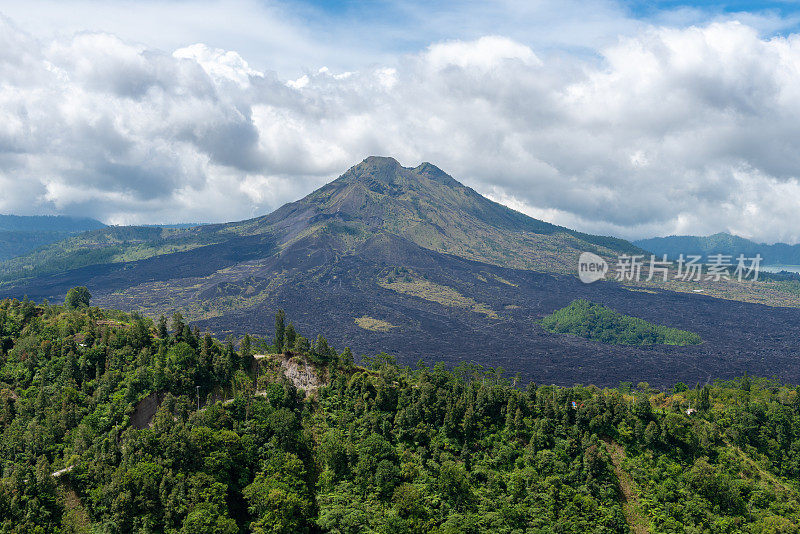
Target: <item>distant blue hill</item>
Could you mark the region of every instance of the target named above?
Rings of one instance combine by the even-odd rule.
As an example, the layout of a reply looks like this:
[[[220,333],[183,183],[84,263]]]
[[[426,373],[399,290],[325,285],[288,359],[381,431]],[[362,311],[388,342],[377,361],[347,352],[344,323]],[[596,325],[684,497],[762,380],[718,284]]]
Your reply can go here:
[[[0,262],[26,254],[38,248],[86,231],[99,229],[106,226],[96,219],[61,216],[32,216],[0,215]]]
[[[759,253],[763,259],[762,263],[766,265],[800,265],[800,245],[790,245],[783,243],[769,244],[762,244],[737,236],[726,233],[719,233],[708,236],[677,236],[659,237],[632,241],[637,246],[659,256],[667,253],[668,259],[676,259],[680,254],[708,256],[710,254],[721,254],[730,255],[735,257],[742,253],[747,257],[753,257]]]

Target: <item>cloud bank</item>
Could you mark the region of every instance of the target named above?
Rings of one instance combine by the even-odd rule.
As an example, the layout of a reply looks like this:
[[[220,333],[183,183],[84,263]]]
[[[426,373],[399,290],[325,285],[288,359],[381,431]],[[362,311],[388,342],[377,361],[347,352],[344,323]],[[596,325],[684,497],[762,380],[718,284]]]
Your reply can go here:
[[[0,212],[81,214],[116,223],[237,220],[264,213],[315,189],[370,154],[391,155],[407,166],[429,161],[488,196],[536,217],[586,231],[633,238],[674,233],[701,234],[724,230],[765,241],[800,241],[800,38],[796,36],[764,38],[754,27],[731,21],[679,28],[649,26],[598,50],[596,55],[540,52],[512,38],[494,35],[433,43],[420,52],[400,55],[394,62],[343,73],[324,68],[290,80],[253,68],[239,53],[199,44],[164,52],[102,33],[84,33],[48,40],[36,39],[3,17],[0,26]]]

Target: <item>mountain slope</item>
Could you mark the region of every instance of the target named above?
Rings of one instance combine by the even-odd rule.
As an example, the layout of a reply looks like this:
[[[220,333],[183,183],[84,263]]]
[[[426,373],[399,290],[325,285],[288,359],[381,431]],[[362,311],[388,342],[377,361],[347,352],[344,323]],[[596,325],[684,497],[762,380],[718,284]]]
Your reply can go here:
[[[750,257],[760,254],[763,259],[763,263],[767,265],[800,265],[800,245],[790,245],[783,243],[778,243],[770,245],[758,243],[744,238],[726,233],[719,233],[708,236],[677,236],[659,237],[634,241],[634,245],[658,255],[667,254],[669,259],[677,258],[680,254],[689,255],[699,255],[705,257],[712,254],[722,254],[736,257],[740,254]]]
[[[408,365],[423,359],[457,363],[469,360],[495,365],[541,383],[613,385],[632,378],[662,385],[750,374],[775,375],[800,381],[800,349],[794,341],[800,336],[800,309],[779,309],[657,289],[633,290],[612,282],[583,285],[573,274],[579,252],[593,249],[608,257],[639,250],[627,242],[585,235],[532,219],[481,197],[429,164],[406,169],[390,158],[369,158],[321,189],[266,216],[239,222],[182,229],[111,227],[81,235],[0,266],[5,281],[0,296],[61,299],[71,286],[87,285],[97,305],[142,312],[151,317],[180,311],[189,322],[220,336],[252,333],[271,338],[274,310],[283,308],[301,330],[329,334],[337,347],[349,344],[357,355],[386,350]],[[705,342],[694,346],[616,346],[548,332],[537,321],[577,299],[585,299],[654,324],[696,332]]]
[[[574,270],[576,254],[588,250],[607,256],[638,250],[629,243],[619,239],[587,235],[534,219],[489,200],[461,184],[430,163],[424,163],[413,169],[402,167],[395,159],[371,157],[348,171],[338,179],[300,201],[316,208],[322,221],[354,233],[382,231],[403,237],[425,248],[483,262],[526,269],[566,272]]]
[[[394,158],[369,157],[332,182],[302,199],[284,206],[269,215],[245,221],[188,228],[128,227],[109,227],[87,233],[0,265],[0,284],[81,267],[145,259],[225,242],[244,236],[263,236],[283,248],[308,235],[335,235],[349,249],[380,233],[398,235],[425,248],[493,264],[552,272],[573,272],[579,253],[587,250],[608,257],[640,250],[624,240],[584,234],[534,219],[489,200],[463,185],[433,165],[424,163],[415,168],[404,168]]]

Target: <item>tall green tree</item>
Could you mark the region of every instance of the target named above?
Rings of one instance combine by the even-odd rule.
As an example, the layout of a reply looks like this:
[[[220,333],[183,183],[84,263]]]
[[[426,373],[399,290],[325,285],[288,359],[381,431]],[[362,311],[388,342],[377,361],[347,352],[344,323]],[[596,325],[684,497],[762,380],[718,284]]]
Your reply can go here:
[[[157,330],[158,336],[161,340],[167,340],[169,336],[169,332],[168,327],[167,318],[162,314],[159,318]]]
[[[340,369],[344,370],[348,370],[352,368],[354,364],[354,358],[351,350],[349,347],[345,347],[344,351],[342,353],[339,357],[339,365]]]
[[[173,313],[172,320],[172,327],[175,337],[176,342],[185,341],[184,336],[184,330],[186,326],[183,317],[181,313],[177,311]]]
[[[698,408],[703,411],[709,410],[710,406],[710,387],[706,384],[700,391]]]
[[[281,309],[279,309],[275,316],[275,336],[274,343],[276,352],[282,352],[284,347],[285,337],[285,312]]]
[[[311,349],[311,345],[308,339],[303,336],[297,336],[294,347],[294,351],[295,351],[301,354],[308,354]]]
[[[252,368],[254,360],[252,348],[252,341],[249,335],[245,335],[241,343],[241,354],[240,359],[243,370],[249,370]]]
[[[285,347],[284,347],[286,351],[293,349],[296,341],[297,334],[293,323],[289,323],[286,329],[285,336]]]
[[[80,286],[70,289],[68,292],[65,299],[65,304],[67,308],[75,310],[75,309],[86,308],[89,306],[92,296],[88,289],[84,286]]]

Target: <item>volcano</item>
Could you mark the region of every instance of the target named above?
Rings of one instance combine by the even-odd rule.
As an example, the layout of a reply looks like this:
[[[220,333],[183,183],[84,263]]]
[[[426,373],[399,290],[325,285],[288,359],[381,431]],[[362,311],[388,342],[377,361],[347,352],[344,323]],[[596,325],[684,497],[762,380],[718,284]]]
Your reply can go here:
[[[615,385],[621,380],[646,380],[657,386],[751,373],[800,380],[795,340],[800,334],[800,310],[728,301],[700,295],[657,290],[636,291],[613,282],[582,284],[574,275],[579,254],[588,251],[606,258],[645,252],[625,240],[579,232],[534,219],[485,198],[428,162],[406,168],[391,157],[369,157],[320,189],[265,216],[238,222],[189,228],[109,227],[79,235],[0,265],[0,295],[61,300],[70,287],[85,285],[92,291],[94,304],[156,316],[180,311],[188,321],[219,336],[253,334],[271,339],[274,312],[281,307],[303,336],[314,337],[320,332],[339,349],[350,346],[356,354],[390,353],[406,364],[443,361],[454,365],[465,361],[500,367],[525,379],[548,383]],[[546,331],[537,323],[541,318],[579,298],[602,304],[627,315],[700,334],[703,343],[696,346],[617,346]]]

